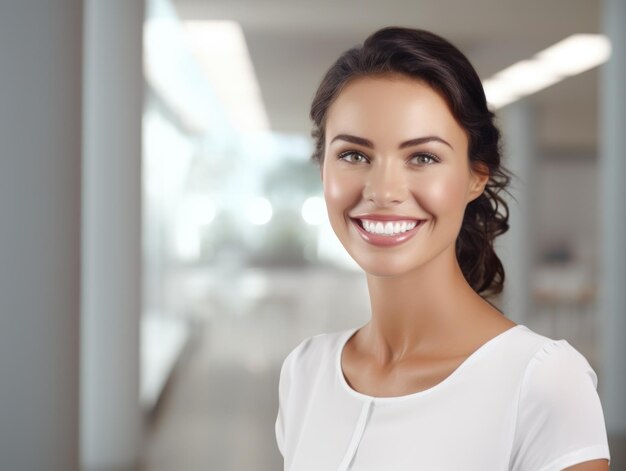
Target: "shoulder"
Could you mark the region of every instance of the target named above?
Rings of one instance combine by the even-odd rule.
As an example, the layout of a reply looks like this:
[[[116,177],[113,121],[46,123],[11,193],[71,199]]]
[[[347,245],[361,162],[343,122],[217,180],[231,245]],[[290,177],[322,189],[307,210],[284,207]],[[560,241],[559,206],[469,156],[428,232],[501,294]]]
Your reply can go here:
[[[533,414],[539,413],[553,415],[565,413],[564,409],[571,408],[574,402],[580,407],[586,402],[595,402],[597,395],[596,391],[598,382],[598,377],[586,358],[566,340],[554,340],[527,330],[525,343],[531,348],[532,353],[526,365],[522,379],[519,394],[520,414],[524,409],[531,410]]]
[[[554,340],[546,338],[530,358],[526,366],[519,391],[517,416],[512,463],[512,470],[557,470],[591,459],[608,458],[608,444],[603,412],[596,389],[598,382],[597,375],[585,357],[565,340]]]
[[[530,329],[524,325],[518,325],[510,331],[513,334],[507,337],[509,346],[514,350],[524,355],[528,361],[549,343],[555,342],[555,340],[540,334]]]
[[[490,366],[497,369],[510,380],[514,381],[518,387],[536,362],[545,362],[554,350],[549,346],[557,341],[535,332],[524,325],[519,324],[498,336],[487,343],[485,350],[497,349],[497,355],[491,357]],[[558,359],[553,355],[552,360]]]
[[[597,374],[583,355],[565,340],[551,340],[542,346],[533,356],[528,364],[523,378],[519,396],[519,406],[518,417],[522,426],[543,421],[563,433],[595,424],[597,432],[604,429],[603,414],[597,390],[598,380]]]
[[[524,380],[524,393],[527,399],[555,402],[562,398],[563,393],[572,394],[572,388],[596,389],[598,381],[597,375],[584,356],[565,340],[551,340],[543,345],[532,357],[527,367]]]
[[[551,390],[554,392],[554,388],[562,387],[565,381],[571,381],[575,378],[586,378],[595,389],[598,379],[595,372],[585,357],[565,339],[556,340],[535,332],[523,325],[518,325],[503,340],[501,353],[503,357],[516,359],[518,365],[524,391],[530,393],[532,388],[549,388],[538,391],[542,397]]]
[[[344,336],[349,335],[354,329],[344,330],[317,334],[306,338],[299,343],[296,347],[291,350],[284,360],[281,369],[281,381],[290,380],[297,377],[308,378],[313,378],[316,372],[323,368],[327,368],[332,366],[332,359],[337,352],[340,343]]]

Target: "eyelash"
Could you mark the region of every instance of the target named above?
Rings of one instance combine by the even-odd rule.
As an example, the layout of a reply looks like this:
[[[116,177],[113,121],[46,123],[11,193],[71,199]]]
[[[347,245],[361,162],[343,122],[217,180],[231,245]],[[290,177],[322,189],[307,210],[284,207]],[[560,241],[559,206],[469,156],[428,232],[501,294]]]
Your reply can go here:
[[[351,156],[359,156],[369,160],[365,155],[359,152],[353,151],[347,151],[339,154],[338,159],[342,160],[346,162],[355,164],[360,162],[352,162],[345,158]],[[411,156],[411,161],[417,157],[426,157],[432,160],[431,162],[426,164],[418,164],[421,165],[429,165],[440,162],[440,161],[435,155],[428,153],[421,152]]]
[[[348,151],[342,153],[338,155],[338,159],[350,163],[358,163],[356,162],[352,162],[345,157],[352,156],[358,156],[367,159],[362,153],[353,151]]]
[[[427,165],[431,165],[431,164],[440,162],[440,161],[435,155],[428,153],[420,153],[413,155],[411,158],[411,160],[417,157],[426,157],[430,159],[431,159],[431,162],[428,164],[424,164]]]

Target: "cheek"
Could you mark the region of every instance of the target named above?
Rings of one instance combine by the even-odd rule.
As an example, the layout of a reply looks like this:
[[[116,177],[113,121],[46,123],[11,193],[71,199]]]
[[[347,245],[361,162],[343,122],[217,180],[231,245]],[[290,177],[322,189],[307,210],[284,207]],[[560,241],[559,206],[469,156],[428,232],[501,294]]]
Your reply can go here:
[[[357,201],[360,195],[356,179],[352,179],[347,176],[340,176],[330,172],[325,172],[323,183],[324,196],[329,215],[332,219],[333,215],[340,214],[345,211]]]
[[[425,209],[437,216],[444,216],[440,213],[446,213],[453,212],[462,214],[465,209],[465,205],[466,189],[467,183],[466,179],[457,175],[446,175],[441,178],[431,179],[422,187],[424,198],[424,203]]]

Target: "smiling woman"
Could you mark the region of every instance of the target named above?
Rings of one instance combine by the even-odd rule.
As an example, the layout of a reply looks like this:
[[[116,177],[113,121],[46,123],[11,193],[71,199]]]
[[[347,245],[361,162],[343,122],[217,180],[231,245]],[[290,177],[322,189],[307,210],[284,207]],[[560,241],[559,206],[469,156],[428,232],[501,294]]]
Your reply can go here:
[[[329,220],[342,245],[366,273],[371,305],[371,320],[362,327],[307,338],[286,357],[281,369],[276,437],[287,470],[483,470],[545,471],[571,469],[608,470],[609,451],[601,405],[596,390],[598,378],[586,359],[565,340],[552,340],[513,322],[491,304],[486,297],[502,290],[505,271],[493,248],[494,238],[508,229],[508,208],[500,195],[510,178],[500,164],[499,135],[477,74],[461,52],[439,36],[420,30],[388,27],[373,34],[363,44],[344,53],[325,75],[311,108],[316,144],[313,159],[319,163]]]
[[[467,155],[468,141],[466,134],[449,111],[444,99],[426,83],[401,75],[356,78],[346,85],[327,112],[326,134],[334,137],[326,148],[322,176],[331,225],[345,248],[367,273],[383,276],[409,272],[418,265],[424,265],[448,249],[454,258],[454,246],[467,204],[481,195],[488,178],[488,173],[472,171]],[[411,230],[395,234],[393,221],[406,222],[414,226]],[[397,250],[373,250],[372,246],[395,247]],[[356,140],[347,136],[359,136]],[[365,144],[361,136],[367,136]]]

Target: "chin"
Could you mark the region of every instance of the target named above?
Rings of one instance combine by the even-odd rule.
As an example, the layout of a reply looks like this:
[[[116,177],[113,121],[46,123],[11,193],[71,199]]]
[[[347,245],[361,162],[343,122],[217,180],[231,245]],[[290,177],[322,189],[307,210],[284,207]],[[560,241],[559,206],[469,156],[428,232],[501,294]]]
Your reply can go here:
[[[367,250],[365,253],[355,250],[348,252],[355,262],[368,274],[372,276],[389,278],[402,276],[421,271],[428,266],[432,269],[436,270],[435,265],[446,264],[452,259],[456,260],[454,241],[446,246],[434,247],[431,250],[425,251],[417,249],[408,255],[406,251],[401,251],[395,254],[386,251],[386,249],[378,253],[373,253]]]
[[[385,256],[378,259],[378,260],[374,257],[353,257],[353,258],[363,271],[369,275],[377,277],[393,277],[405,275],[422,265],[421,263],[417,263],[407,264],[406,258],[403,260],[393,260],[393,257]]]

